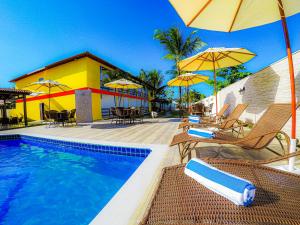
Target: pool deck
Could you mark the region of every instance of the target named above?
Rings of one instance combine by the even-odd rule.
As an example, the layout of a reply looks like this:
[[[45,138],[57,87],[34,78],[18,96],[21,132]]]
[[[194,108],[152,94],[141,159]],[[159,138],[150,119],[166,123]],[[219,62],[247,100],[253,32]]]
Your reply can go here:
[[[43,126],[39,126],[16,129],[1,131],[0,130],[0,134],[9,133],[14,133],[31,134],[36,133],[45,135],[67,137],[75,138],[92,139],[117,142],[128,143],[151,144],[168,144],[171,140],[172,136],[176,133],[179,119],[174,119],[164,118],[162,119],[145,119],[144,123],[140,124],[140,123],[133,125],[115,125],[115,123],[111,124],[110,121],[95,122],[90,124],[84,124],[77,126],[53,127]]]
[[[158,119],[145,119],[144,123],[132,125],[118,125],[112,124],[108,121],[95,122],[90,124],[80,125],[76,127],[59,127],[37,126],[12,130],[0,131],[0,134],[12,134],[16,133],[21,134],[36,134],[50,136],[55,136],[67,138],[75,138],[96,141],[103,141],[126,144],[134,144],[145,145],[145,146],[153,144],[164,148],[168,148],[168,153],[162,162],[158,167],[157,171],[145,193],[141,199],[138,207],[131,219],[129,224],[138,224],[145,212],[153,195],[161,175],[161,171],[163,167],[172,165],[179,164],[179,158],[176,147],[169,148],[168,145],[175,134],[181,131],[177,129],[180,119],[170,118],[160,118]],[[211,144],[203,145],[203,144],[192,153],[192,156],[205,157],[213,157],[235,159],[266,159],[274,157],[276,155],[267,150],[255,151],[244,150],[240,148],[229,145],[219,145]],[[288,163],[286,161],[284,162],[272,164],[272,166],[280,166]],[[272,145],[275,149],[279,146],[277,142],[272,143]],[[297,158],[297,167],[300,168],[300,160]]]

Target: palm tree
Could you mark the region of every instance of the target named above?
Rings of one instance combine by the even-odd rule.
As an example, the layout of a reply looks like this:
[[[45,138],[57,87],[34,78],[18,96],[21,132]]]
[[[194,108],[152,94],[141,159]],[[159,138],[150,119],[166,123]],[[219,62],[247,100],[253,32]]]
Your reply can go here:
[[[197,35],[196,37],[196,31],[191,32],[187,37],[184,37],[180,30],[175,27],[173,27],[168,30],[164,31],[159,30],[155,30],[154,35],[154,39],[158,40],[164,47],[167,52],[168,52],[164,57],[165,59],[173,61],[175,65],[174,66],[175,70],[172,73],[176,76],[180,75],[182,71],[181,72],[178,66],[178,62],[194,53],[201,48],[206,45]],[[180,102],[179,103],[181,106],[181,87],[179,87]]]
[[[148,71],[141,69],[140,73],[138,77],[139,78],[153,87],[154,88],[149,91],[151,91],[151,95],[153,98],[158,97],[159,94],[161,94],[166,86],[167,85],[162,85],[163,83],[163,76],[160,71],[159,71],[155,69]]]
[[[113,81],[119,79],[123,78],[127,75],[122,71],[118,70],[105,70],[103,73],[102,84],[105,84]]]
[[[163,85],[163,76],[160,71],[154,69],[149,71],[144,71],[146,70],[141,69],[138,78],[152,86],[153,88],[149,90],[152,98],[157,98],[161,95],[163,94],[164,90],[167,86],[165,85]]]
[[[103,71],[103,76],[102,80],[101,85],[103,85],[105,84],[113,81],[119,79],[126,77],[126,73],[120,70],[107,70]],[[116,98],[114,94],[114,103],[116,107],[117,105]],[[118,105],[120,105],[121,98],[119,98],[119,102]],[[114,91],[116,92],[116,88]]]

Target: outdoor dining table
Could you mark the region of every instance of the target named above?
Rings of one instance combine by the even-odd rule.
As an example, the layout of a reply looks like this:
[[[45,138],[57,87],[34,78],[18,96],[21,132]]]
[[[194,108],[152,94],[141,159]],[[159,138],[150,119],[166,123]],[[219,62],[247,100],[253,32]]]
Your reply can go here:
[[[65,126],[65,123],[68,119],[68,115],[67,117],[66,112],[57,112],[57,122],[59,122],[63,125],[61,126]]]

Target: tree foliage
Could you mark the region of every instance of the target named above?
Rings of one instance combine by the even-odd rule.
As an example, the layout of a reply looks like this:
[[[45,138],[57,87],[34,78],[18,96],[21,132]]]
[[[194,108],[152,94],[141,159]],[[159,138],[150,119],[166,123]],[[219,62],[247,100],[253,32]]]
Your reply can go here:
[[[251,72],[247,72],[245,66],[243,65],[239,65],[237,66],[219,69],[216,72],[216,76],[219,77],[220,77],[224,79],[221,81],[217,81],[217,89],[218,91],[225,87],[242,79],[252,74]],[[206,83],[214,87],[214,80],[207,80]]]
[[[106,70],[103,72],[103,76],[102,80],[103,84],[105,84],[113,81],[118,79],[125,78],[127,77],[125,72],[118,70]]]
[[[167,99],[167,100],[172,101],[174,98],[174,90],[170,87],[166,86],[168,87],[165,87],[163,91],[160,95],[161,97]]]
[[[155,30],[154,35],[154,39],[159,41],[164,48],[167,53],[164,57],[165,59],[174,61],[173,69],[168,73],[171,73],[173,78],[183,73],[178,66],[178,62],[194,53],[206,45],[197,35],[197,31],[193,31],[185,37],[182,32],[176,27],[173,27],[165,31],[159,30]],[[179,87],[179,105],[181,102],[181,87]]]
[[[177,74],[178,76],[180,73],[180,71],[177,65],[179,61],[189,56],[206,45],[197,35],[197,31],[193,31],[188,35],[185,37],[181,31],[176,27],[173,27],[169,29],[164,31],[157,29],[154,33],[154,39],[159,41],[166,51],[167,53],[164,57],[164,59],[171,60],[174,62],[174,68],[176,68]]]
[[[184,93],[183,98],[184,99],[182,99],[184,103],[188,103],[188,99],[190,103],[198,102],[199,101],[207,97],[206,96],[206,95],[203,94],[199,92],[194,89],[193,89],[189,91],[189,99],[187,93]]]
[[[168,53],[164,56],[164,58],[169,60],[178,61],[188,56],[203,47],[205,43],[201,41],[201,40],[196,34],[197,30],[192,32],[185,38],[182,33],[178,28],[174,27],[171,28],[165,31],[159,30],[155,30],[154,35],[154,39],[158,40],[163,45],[165,49]]]
[[[154,70],[146,71],[142,69],[141,68],[138,78],[149,84],[155,88],[152,90],[150,90],[151,92],[152,97],[157,98],[155,97],[159,97],[159,95],[163,93],[163,92],[166,87],[167,86],[163,85],[163,76],[161,72],[155,69]]]

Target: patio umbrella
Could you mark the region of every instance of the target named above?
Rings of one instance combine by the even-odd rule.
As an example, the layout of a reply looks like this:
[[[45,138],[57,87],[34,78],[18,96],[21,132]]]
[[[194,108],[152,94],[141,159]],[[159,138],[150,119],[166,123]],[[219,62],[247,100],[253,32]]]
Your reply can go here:
[[[216,96],[216,112],[218,112],[217,90],[216,85],[216,69],[239,65],[245,63],[257,55],[243,48],[227,48],[221,47],[219,48],[210,48],[193,56],[180,61],[178,65],[181,70],[188,71],[209,70],[213,70],[214,76],[214,88]]]
[[[296,151],[296,104],[295,83],[293,61],[286,18],[300,12],[300,0],[238,0],[228,1],[221,1],[203,0],[193,1],[169,0],[187,26],[198,28],[228,32],[240,30],[258,26],[281,20],[282,24],[286,47],[288,62],[290,76],[292,117],[291,143],[291,147],[290,151],[292,152]],[[290,169],[292,166],[290,162]],[[291,163],[294,159],[290,160]]]
[[[207,76],[201,75],[199,74],[188,73],[180,75],[179,76],[167,82],[168,86],[182,86],[186,87],[187,94],[188,100],[188,107],[189,105],[189,86],[203,82],[209,79],[209,77]]]
[[[27,86],[25,87],[30,87],[34,89],[35,91],[40,91],[38,92],[36,93],[42,93],[44,92],[39,90],[45,89],[47,89],[46,90],[48,94],[48,99],[49,111],[51,108],[51,96],[50,98],[51,91],[56,90],[65,91],[65,89],[70,89],[67,85],[59,83],[59,82],[51,80],[44,80],[40,81],[34,82]],[[34,87],[36,88],[33,88]]]
[[[131,81],[127,80],[123,78],[118,80],[117,80],[104,84],[105,88],[106,87],[117,89],[138,89],[143,87],[144,86],[135,83]],[[123,107],[124,105],[124,99],[123,101]]]
[[[42,94],[45,94],[45,92],[41,91],[37,92],[33,92],[28,96],[35,96],[33,97],[38,96]]]

